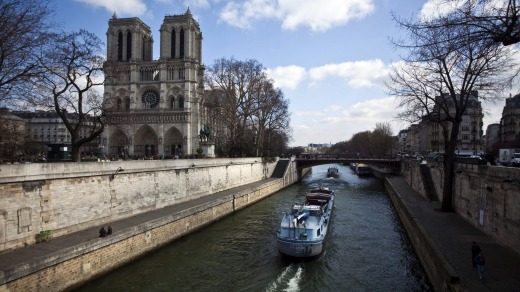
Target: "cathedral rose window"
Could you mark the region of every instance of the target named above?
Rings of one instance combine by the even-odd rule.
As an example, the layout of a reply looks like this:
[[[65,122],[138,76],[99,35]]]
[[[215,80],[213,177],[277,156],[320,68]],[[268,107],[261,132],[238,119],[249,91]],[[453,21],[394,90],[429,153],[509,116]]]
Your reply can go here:
[[[142,96],[142,102],[145,106],[147,108],[155,108],[159,103],[160,98],[158,92],[154,90],[150,89],[145,91]]]

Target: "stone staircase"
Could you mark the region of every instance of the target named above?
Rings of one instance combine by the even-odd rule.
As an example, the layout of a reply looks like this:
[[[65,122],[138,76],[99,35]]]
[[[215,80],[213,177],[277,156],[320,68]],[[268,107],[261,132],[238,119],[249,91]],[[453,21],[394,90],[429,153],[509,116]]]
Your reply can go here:
[[[428,197],[429,201],[438,201],[438,199],[435,188],[430,169],[427,164],[421,164],[420,166],[420,170],[422,179],[426,193],[427,197]]]
[[[290,162],[290,160],[279,160],[272,174],[271,178],[283,178]]]

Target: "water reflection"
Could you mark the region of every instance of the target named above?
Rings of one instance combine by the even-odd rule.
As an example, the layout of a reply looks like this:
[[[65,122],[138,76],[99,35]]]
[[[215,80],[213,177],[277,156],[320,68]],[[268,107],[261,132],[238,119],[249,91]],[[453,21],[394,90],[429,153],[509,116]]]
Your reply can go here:
[[[313,170],[303,181],[195,233],[182,238],[162,249],[130,264],[83,287],[78,291],[97,291],[101,290],[120,291],[429,291],[423,272],[404,232],[382,183],[374,178],[359,178],[347,166],[337,165],[340,173],[340,178],[326,178],[326,170],[332,165],[313,166]],[[327,239],[325,250],[321,257],[311,261],[292,260],[282,256],[277,252],[275,235],[284,212],[288,211],[292,203],[301,201],[309,188],[324,186],[335,190],[336,196],[332,227]]]

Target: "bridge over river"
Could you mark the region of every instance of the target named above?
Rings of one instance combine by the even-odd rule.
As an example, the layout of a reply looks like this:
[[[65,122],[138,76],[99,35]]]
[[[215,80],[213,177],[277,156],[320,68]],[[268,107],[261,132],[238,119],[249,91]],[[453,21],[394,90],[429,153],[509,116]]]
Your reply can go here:
[[[301,169],[302,168],[310,167],[324,164],[337,163],[348,165],[352,163],[362,163],[384,167],[391,169],[394,171],[399,172],[401,168],[401,159],[397,158],[371,157],[347,156],[328,154],[301,154],[296,160],[297,164],[297,168]]]

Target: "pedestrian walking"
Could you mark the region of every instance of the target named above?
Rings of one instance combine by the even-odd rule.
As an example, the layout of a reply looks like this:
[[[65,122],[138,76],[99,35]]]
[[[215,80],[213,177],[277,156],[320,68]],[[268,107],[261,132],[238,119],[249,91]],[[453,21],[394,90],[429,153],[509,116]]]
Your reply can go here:
[[[108,226],[107,229],[107,235],[111,235],[112,234],[112,230],[111,226]]]
[[[476,262],[475,260],[478,255],[481,251],[480,247],[477,245],[475,241],[472,242],[471,251],[471,259],[473,267],[476,267]]]
[[[477,271],[480,279],[483,279],[484,275],[485,258],[484,257],[482,253],[483,252],[480,252],[475,259],[476,264],[477,268]]]

